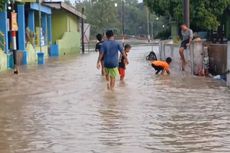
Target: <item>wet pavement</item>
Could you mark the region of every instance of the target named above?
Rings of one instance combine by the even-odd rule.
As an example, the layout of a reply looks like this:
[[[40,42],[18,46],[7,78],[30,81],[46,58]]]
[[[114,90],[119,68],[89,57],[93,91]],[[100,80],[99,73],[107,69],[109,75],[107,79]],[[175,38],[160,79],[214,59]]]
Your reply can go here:
[[[115,92],[106,91],[105,79],[100,76],[100,72],[96,68],[97,53],[92,53],[59,60],[54,60],[43,66],[31,66],[21,71],[20,75],[16,76],[9,73],[0,74],[0,153],[230,153],[230,91],[220,83],[207,78],[197,77],[184,73],[173,71],[171,76],[155,76],[154,71],[145,60],[145,56],[152,47],[134,47],[129,55],[130,63],[127,70],[127,75],[125,83],[118,83]]]

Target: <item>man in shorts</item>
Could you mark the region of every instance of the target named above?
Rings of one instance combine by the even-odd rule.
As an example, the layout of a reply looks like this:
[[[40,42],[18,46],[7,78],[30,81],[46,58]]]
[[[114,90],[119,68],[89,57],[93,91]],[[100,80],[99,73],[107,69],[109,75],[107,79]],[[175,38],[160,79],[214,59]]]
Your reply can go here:
[[[120,75],[119,74],[118,69],[119,58],[118,60],[119,53],[118,55],[119,51],[123,56],[127,64],[128,64],[128,60],[126,55],[121,44],[114,40],[114,35],[112,30],[108,30],[106,33],[107,40],[102,43],[100,54],[97,63],[97,68],[100,69],[101,65],[100,61],[104,56],[104,62],[105,72],[107,83],[107,87],[109,90],[113,90],[115,86],[115,82],[116,76]]]
[[[193,37],[193,32],[192,30],[188,28],[186,24],[182,24],[181,27],[182,40],[181,45],[179,49],[179,53],[181,58],[182,64],[182,71],[186,70],[185,69],[186,62],[184,54],[184,49],[185,51],[190,44],[191,44]]]

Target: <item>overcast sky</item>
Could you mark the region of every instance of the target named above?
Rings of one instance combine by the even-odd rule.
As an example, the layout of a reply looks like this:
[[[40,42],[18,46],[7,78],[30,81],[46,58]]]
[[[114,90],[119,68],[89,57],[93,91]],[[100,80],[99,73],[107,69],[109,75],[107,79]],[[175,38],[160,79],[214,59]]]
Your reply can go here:
[[[138,0],[139,2],[143,2],[143,0]],[[73,2],[76,0],[69,0]],[[61,0],[59,0],[59,1],[60,1]],[[128,1],[129,0],[127,0],[127,1]]]
[[[143,0],[138,0],[139,2],[143,2]],[[70,0],[74,2],[76,0]],[[127,0],[127,1],[128,1],[129,0]]]

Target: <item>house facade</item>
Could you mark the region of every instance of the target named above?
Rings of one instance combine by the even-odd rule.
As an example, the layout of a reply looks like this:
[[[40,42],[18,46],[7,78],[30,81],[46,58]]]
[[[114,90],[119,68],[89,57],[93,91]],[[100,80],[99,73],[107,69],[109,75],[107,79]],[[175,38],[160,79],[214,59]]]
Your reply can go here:
[[[14,7],[16,15],[16,19],[15,23],[17,27],[16,36],[16,47],[18,51],[17,58],[18,63],[21,64],[35,63],[37,60],[37,53],[42,51],[47,59],[51,54],[54,47],[56,52],[59,53],[55,55],[63,55],[75,53],[80,53],[80,19],[85,17],[73,7],[61,2],[50,2],[48,3],[44,2],[40,4],[35,2],[37,0],[16,0]],[[8,4],[5,4],[5,9],[2,11],[0,11],[0,71],[9,68],[13,68],[13,61],[12,48],[14,41],[12,38],[12,31],[11,27],[12,19],[11,14],[12,10],[8,10]]]
[[[79,12],[73,7],[66,4],[67,3],[59,2],[47,2],[43,4],[51,8],[52,8],[52,30],[53,28],[52,37],[52,43],[57,45],[59,50],[59,55],[78,54],[80,53],[80,42],[81,38],[80,25],[80,19],[83,18],[87,18]]]

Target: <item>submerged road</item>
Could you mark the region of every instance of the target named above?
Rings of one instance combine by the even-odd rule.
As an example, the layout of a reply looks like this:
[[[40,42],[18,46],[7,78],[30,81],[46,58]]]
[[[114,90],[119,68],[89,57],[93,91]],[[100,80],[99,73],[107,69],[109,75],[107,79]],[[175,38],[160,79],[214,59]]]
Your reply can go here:
[[[193,76],[172,70],[172,75],[168,76],[155,76],[154,71],[145,60],[145,55],[150,51],[151,47],[145,46],[138,47],[133,47],[129,57],[130,63],[127,69],[127,75],[125,84],[117,82],[117,86],[114,92],[107,91],[105,81],[96,68],[97,53],[92,53],[74,57],[57,60],[53,60],[42,66],[33,66],[26,68],[17,76],[7,73],[0,74],[0,153],[230,153],[230,91],[220,83],[207,78]]]

